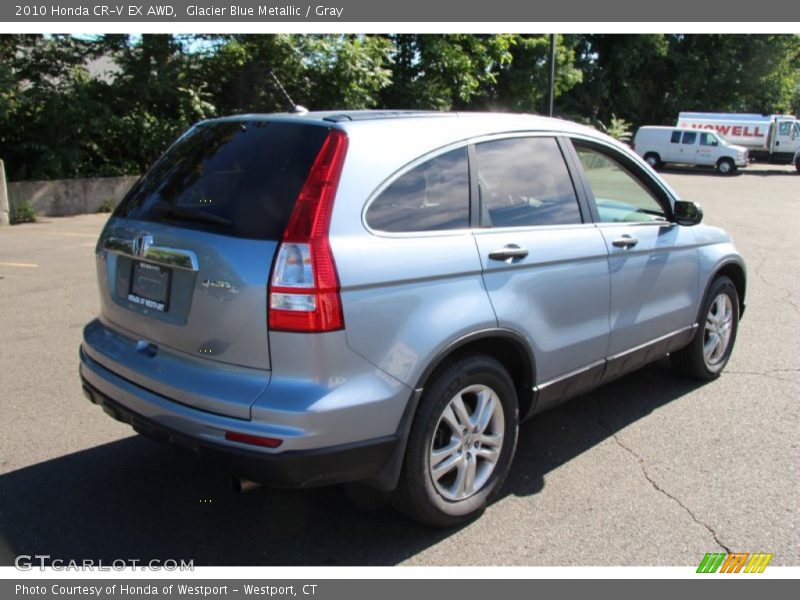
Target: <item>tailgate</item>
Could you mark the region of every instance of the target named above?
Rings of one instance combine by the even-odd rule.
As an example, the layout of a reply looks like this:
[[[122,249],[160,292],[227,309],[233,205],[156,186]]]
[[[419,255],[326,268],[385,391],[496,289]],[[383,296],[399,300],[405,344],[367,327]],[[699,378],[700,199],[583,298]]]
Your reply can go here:
[[[266,294],[269,272],[277,242],[239,239],[197,231],[182,230],[158,224],[113,219],[101,238],[98,256],[98,277],[101,289],[102,314],[105,320],[157,346],[164,346],[213,361],[266,370],[270,365],[267,337],[267,313]]]

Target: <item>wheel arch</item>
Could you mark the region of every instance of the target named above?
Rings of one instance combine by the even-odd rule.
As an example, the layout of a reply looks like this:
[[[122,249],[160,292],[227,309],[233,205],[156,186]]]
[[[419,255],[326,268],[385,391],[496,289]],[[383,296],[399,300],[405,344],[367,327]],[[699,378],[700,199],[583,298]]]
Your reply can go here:
[[[399,479],[412,422],[425,387],[432,376],[442,367],[452,360],[464,355],[474,353],[490,356],[499,362],[508,370],[516,389],[518,398],[520,421],[531,414],[535,404],[534,384],[535,380],[535,360],[531,345],[524,336],[510,329],[494,328],[473,332],[451,341],[440,350],[428,364],[419,377],[411,395],[397,431],[397,443],[392,456],[379,474],[364,483],[385,490],[391,490],[396,487]]]
[[[737,295],[739,300],[739,321],[742,318],[746,304],[746,274],[744,266],[736,260],[729,260],[719,264],[708,279],[701,299],[701,303],[696,322],[699,323],[701,318],[700,311],[702,311],[702,303],[705,299],[712,284],[719,276],[726,276],[732,281],[737,291]]]
[[[422,391],[433,374],[446,363],[465,354],[484,354],[493,358],[502,364],[508,371],[515,385],[518,397],[521,418],[527,416],[533,407],[533,388],[535,380],[535,362],[531,345],[521,334],[509,329],[498,328],[474,332],[457,339],[443,348],[429,364],[418,379],[415,389]]]

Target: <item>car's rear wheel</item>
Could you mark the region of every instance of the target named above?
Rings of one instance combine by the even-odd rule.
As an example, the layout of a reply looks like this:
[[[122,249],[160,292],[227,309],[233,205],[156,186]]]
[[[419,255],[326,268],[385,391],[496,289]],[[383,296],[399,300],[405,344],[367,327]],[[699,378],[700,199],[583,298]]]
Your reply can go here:
[[[720,276],[712,284],[706,297],[701,315],[700,327],[691,343],[686,347],[671,354],[671,360],[679,370],[688,375],[703,380],[709,380],[718,377],[728,362],[736,339],[739,317],[739,300],[737,291],[733,283],[728,277]]]
[[[644,160],[654,169],[659,168],[662,164],[660,157],[657,153],[651,153],[647,153],[644,157]]]
[[[508,472],[516,446],[518,431],[518,406],[516,393],[512,380],[503,366],[493,358],[482,355],[470,355],[450,363],[435,374],[423,394],[410,433],[400,482],[395,493],[395,505],[413,519],[435,526],[445,527],[458,525],[481,514],[490,500],[499,490]]]

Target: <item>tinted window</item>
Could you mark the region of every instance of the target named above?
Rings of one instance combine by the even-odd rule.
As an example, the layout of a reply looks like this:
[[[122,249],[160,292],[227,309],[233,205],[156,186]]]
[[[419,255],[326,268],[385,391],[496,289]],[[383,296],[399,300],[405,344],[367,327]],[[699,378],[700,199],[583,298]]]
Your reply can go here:
[[[675,143],[676,144],[680,143],[681,137],[681,132],[679,131],[673,131],[671,135],[671,143]]]
[[[714,135],[710,133],[705,132],[700,134],[700,144],[706,146],[718,146],[718,140]]]
[[[155,222],[177,223],[181,226],[241,237],[274,240],[280,239],[309,170],[327,134],[326,128],[290,123],[258,121],[221,121],[201,124],[193,128],[168,151],[131,190],[115,212],[118,216]]]
[[[507,227],[582,223],[576,194],[562,155],[557,143],[554,138],[515,138],[476,144],[476,153],[482,204],[493,227]]]
[[[697,132],[685,132],[683,135],[682,143],[688,145],[694,144],[697,138]]]
[[[391,232],[417,232],[467,228],[469,224],[469,177],[467,151],[465,147],[435,157],[405,173],[387,187],[370,206],[365,217],[370,227],[376,230]]]
[[[663,208],[652,194],[638,178],[628,171],[617,161],[595,149],[576,144],[576,149],[593,193],[601,222],[634,222],[663,221],[666,217]]]

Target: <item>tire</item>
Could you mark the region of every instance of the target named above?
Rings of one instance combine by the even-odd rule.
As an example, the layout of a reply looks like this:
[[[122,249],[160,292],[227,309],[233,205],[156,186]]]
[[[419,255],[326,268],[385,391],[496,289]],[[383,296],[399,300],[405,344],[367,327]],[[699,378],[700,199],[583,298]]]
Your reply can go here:
[[[734,162],[729,158],[723,158],[718,161],[717,165],[717,169],[720,174],[727,175],[733,174],[736,170],[736,166]]]
[[[795,162],[796,171],[800,174],[800,157],[798,157]]]
[[[435,373],[422,396],[411,428],[399,484],[393,498],[396,507],[414,520],[437,527],[452,527],[471,520],[483,512],[487,504],[499,491],[508,473],[516,447],[519,422],[517,397],[514,385],[506,369],[497,361],[485,355],[468,355],[447,364]]]
[[[686,375],[699,380],[711,380],[718,377],[727,364],[734,346],[738,329],[739,313],[739,300],[737,291],[732,281],[727,276],[720,276],[714,280],[704,301],[699,328],[690,344],[681,350],[671,353],[670,358],[677,369]]]
[[[659,155],[656,153],[648,153],[644,156],[644,160],[654,169],[657,169],[662,166],[662,162]]]

